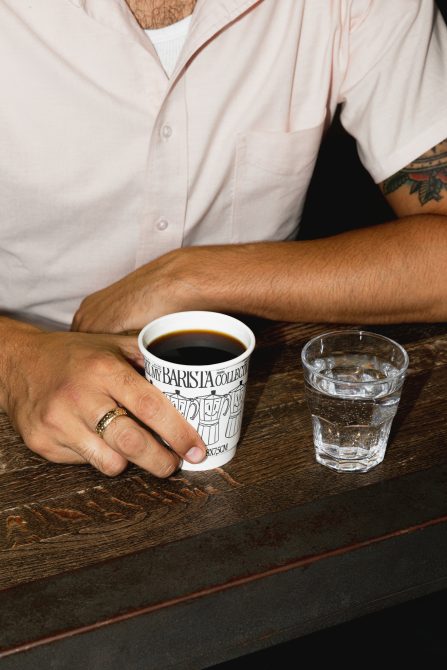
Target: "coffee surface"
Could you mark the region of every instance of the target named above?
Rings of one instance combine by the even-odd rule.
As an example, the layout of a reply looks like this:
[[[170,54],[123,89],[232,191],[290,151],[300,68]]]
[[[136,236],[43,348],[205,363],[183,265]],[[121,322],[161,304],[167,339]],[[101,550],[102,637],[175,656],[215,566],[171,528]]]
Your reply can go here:
[[[237,339],[227,334],[214,331],[200,330],[184,330],[166,334],[156,339],[147,346],[147,350],[162,360],[172,363],[195,366],[215,364],[222,363],[237,357],[243,353],[246,349],[245,345]]]

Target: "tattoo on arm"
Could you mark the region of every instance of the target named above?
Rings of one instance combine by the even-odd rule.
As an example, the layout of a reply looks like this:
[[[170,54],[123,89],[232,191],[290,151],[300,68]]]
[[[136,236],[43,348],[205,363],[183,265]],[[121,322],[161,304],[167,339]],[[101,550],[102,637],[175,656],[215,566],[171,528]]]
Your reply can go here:
[[[447,191],[447,139],[446,139],[388,179],[383,182],[383,193],[387,195],[406,185],[410,188],[410,194],[417,194],[420,202],[422,206],[433,200],[438,201],[444,199],[443,191]]]

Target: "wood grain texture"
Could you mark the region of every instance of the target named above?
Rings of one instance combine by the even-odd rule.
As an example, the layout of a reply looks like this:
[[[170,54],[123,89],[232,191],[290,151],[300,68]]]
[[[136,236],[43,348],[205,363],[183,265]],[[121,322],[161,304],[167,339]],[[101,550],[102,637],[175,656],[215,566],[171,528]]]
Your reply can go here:
[[[304,397],[300,355],[303,344],[313,335],[334,328],[316,324],[286,324],[257,321],[253,323],[258,339],[258,346],[252,358],[241,442],[235,459],[224,468],[202,473],[182,473],[162,482],[134,466],[116,478],[108,479],[88,466],[65,466],[46,463],[27,449],[4,415],[0,415],[0,590],[168,543],[293,507],[432,467],[446,462],[447,430],[444,419],[447,396],[447,327],[443,324],[372,328],[402,342],[410,354],[410,369],[384,464],[365,474],[337,474],[314,463],[310,418]]]

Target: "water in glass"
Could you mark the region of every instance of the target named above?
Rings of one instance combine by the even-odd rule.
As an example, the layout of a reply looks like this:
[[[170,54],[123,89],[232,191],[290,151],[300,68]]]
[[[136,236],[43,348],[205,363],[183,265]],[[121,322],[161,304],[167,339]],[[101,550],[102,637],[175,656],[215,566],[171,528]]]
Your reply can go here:
[[[391,426],[399,401],[402,383],[399,370],[386,360],[372,354],[359,354],[340,353],[313,360],[313,371],[306,380],[307,396],[312,416],[315,448],[317,461],[336,470],[365,472],[382,461],[386,447]]]

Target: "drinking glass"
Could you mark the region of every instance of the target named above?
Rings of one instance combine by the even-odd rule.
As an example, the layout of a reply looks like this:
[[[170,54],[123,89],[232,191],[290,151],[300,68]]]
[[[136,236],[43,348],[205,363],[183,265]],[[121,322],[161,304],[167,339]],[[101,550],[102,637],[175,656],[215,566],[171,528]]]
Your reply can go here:
[[[396,413],[409,360],[408,355],[404,348],[396,342],[381,335],[360,330],[326,332],[311,339],[302,350],[302,356],[307,400],[311,412],[316,459],[320,463],[339,472],[366,472],[380,463],[384,458],[392,422]]]

